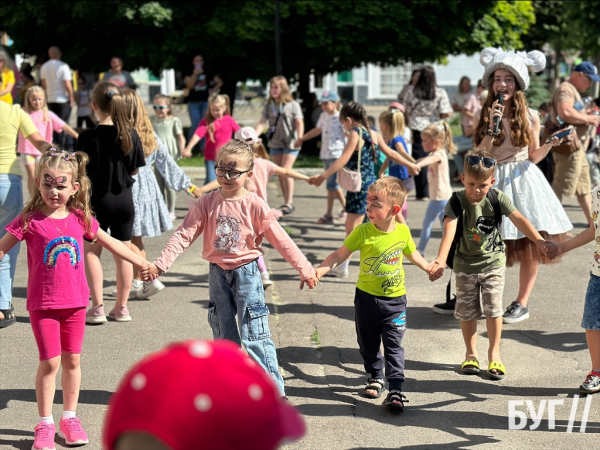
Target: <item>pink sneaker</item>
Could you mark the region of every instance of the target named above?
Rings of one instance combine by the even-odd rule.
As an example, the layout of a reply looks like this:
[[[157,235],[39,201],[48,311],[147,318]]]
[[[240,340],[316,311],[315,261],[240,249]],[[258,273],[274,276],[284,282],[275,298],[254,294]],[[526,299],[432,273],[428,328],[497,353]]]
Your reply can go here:
[[[84,445],[89,442],[88,437],[82,426],[81,422],[76,416],[75,418],[65,419],[61,419],[58,434],[58,436],[64,439],[67,445]]]
[[[93,324],[99,324],[107,322],[107,321],[102,304],[95,307],[91,307],[86,313],[86,323]]]
[[[132,320],[132,318],[129,313],[127,306],[122,306],[118,312],[116,309],[111,310],[111,311],[108,315],[109,318],[118,322],[128,322]]]
[[[54,438],[56,431],[55,425],[53,424],[40,423],[34,428],[35,436],[33,445],[31,450],[55,450]]]

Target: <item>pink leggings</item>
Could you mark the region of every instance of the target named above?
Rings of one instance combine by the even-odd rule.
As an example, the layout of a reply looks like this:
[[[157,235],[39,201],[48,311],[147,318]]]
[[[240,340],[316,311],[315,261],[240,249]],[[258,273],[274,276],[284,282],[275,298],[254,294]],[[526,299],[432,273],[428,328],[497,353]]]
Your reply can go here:
[[[86,307],[80,307],[78,308],[43,310],[34,310],[29,312],[31,324],[38,348],[40,361],[47,360],[59,356],[64,352],[78,354],[82,352],[82,346],[85,330],[85,323]]]
[[[263,273],[268,272],[264,259],[264,256],[262,255],[258,257],[258,261],[257,262],[260,273]]]

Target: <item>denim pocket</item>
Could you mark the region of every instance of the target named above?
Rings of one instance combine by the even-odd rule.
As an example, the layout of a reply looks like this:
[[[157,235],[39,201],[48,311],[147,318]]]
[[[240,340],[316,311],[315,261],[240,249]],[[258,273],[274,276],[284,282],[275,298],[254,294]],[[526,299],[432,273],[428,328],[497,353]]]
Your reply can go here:
[[[260,304],[254,304],[247,307],[248,317],[248,330],[249,340],[253,341],[265,339],[270,337],[270,331],[268,323],[268,318],[269,310],[267,306]]]
[[[213,333],[214,337],[220,335],[220,329],[216,307],[216,304],[213,302],[209,302],[208,307],[208,321],[210,326],[211,326]]]

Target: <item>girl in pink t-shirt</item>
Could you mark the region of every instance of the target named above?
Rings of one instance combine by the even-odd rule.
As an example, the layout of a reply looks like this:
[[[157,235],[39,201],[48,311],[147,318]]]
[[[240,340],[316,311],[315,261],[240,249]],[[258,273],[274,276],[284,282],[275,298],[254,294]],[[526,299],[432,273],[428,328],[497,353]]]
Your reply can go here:
[[[53,132],[59,133],[64,132],[77,139],[79,134],[74,130],[54,113],[48,110],[45,93],[43,89],[39,86],[32,86],[25,92],[23,109],[29,113],[36,127],[46,142],[53,142]],[[27,184],[30,197],[31,198],[35,189],[34,179],[35,165],[41,155],[41,153],[19,132],[17,153],[21,155],[27,178]]]
[[[219,151],[216,172],[220,189],[201,197],[195,204],[154,263],[140,272],[145,280],[149,281],[168,270],[178,256],[203,233],[203,244],[202,257],[210,262],[208,319],[215,339],[224,338],[243,345],[247,352],[268,372],[278,385],[281,395],[285,395],[283,379],[279,371],[275,346],[270,337],[268,318],[269,311],[266,305],[257,259],[263,252],[261,245],[264,236],[275,248],[301,274],[301,289],[305,281],[313,289],[313,267],[277,221],[281,213],[268,207],[265,201],[244,187],[254,168],[254,158],[251,146],[238,140],[232,140]]]
[[[191,149],[203,138],[207,136],[204,152],[204,157],[206,172],[205,185],[216,179],[215,172],[215,162],[218,152],[226,143],[230,141],[234,133],[240,128],[233,118],[230,114],[230,101],[228,96],[224,94],[212,94],[208,100],[208,112],[206,118],[202,119],[195,133],[182,153],[182,157],[192,157]]]
[[[430,155],[419,160],[416,165],[420,168],[428,166],[427,178],[429,185],[429,203],[426,210],[417,250],[423,255],[431,235],[431,231],[436,219],[439,219],[443,230],[444,209],[452,194],[452,188],[450,182],[448,159],[448,151],[452,154],[456,153],[453,143],[452,133],[448,124],[444,121],[430,125],[420,133],[423,140],[423,150]]]
[[[35,173],[36,190],[22,212],[5,228],[8,232],[0,241],[0,259],[21,240],[26,241],[28,268],[27,306],[30,316],[30,321],[39,351],[39,363],[35,382],[39,421],[36,426],[33,449],[55,449],[54,438],[56,431],[52,415],[56,376],[61,364],[64,411],[60,422],[58,434],[69,445],[82,445],[88,443],[88,438],[76,414],[81,381],[80,357],[85,327],[85,315],[90,293],[86,279],[82,249],[84,240],[96,241],[117,255],[141,267],[148,263],[136,255],[124,244],[111,237],[98,227],[98,223],[92,215],[90,204],[90,181],[86,175],[87,154],[80,152],[68,152],[51,147],[42,155]]]
[[[252,147],[254,158],[254,166],[251,177],[249,177],[245,187],[248,191],[254,193],[267,202],[267,187],[269,180],[273,175],[284,176],[308,182],[309,177],[291,169],[285,169],[271,162],[268,153],[261,140],[253,127],[245,127],[235,132],[235,139],[239,140],[248,144]],[[264,260],[264,256],[260,255],[257,262],[261,274],[263,285],[265,289],[272,285],[272,282]],[[201,194],[207,193],[219,188],[219,182],[216,180],[198,189]]]

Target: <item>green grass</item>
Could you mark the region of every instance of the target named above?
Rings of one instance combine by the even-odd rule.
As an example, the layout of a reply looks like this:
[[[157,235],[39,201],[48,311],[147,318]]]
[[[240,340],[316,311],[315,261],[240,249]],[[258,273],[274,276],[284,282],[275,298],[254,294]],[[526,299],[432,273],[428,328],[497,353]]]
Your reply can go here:
[[[289,226],[283,226],[284,231],[289,235],[293,234],[292,233],[292,228]]]
[[[295,169],[301,168],[305,168],[322,167],[322,163],[318,156],[308,155],[302,155],[302,152],[294,164]],[[178,165],[184,167],[204,167],[204,158],[200,155],[195,155],[190,158],[183,158],[178,161]]]
[[[317,329],[315,329],[312,334],[311,336],[311,340],[318,346],[320,346],[320,337],[319,333]]]
[[[184,167],[204,167],[204,160],[203,156],[199,155],[195,155],[190,158],[183,158],[177,161],[178,165]]]

